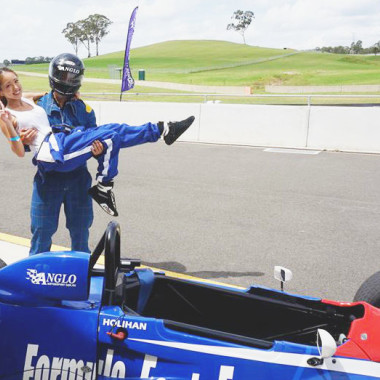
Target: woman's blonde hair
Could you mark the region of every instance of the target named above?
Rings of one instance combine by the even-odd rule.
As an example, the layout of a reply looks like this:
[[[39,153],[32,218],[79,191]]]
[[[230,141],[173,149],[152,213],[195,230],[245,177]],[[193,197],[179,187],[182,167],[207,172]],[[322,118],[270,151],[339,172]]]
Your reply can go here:
[[[15,71],[6,67],[2,67],[4,68],[0,68],[0,91],[4,80],[4,76],[3,74],[4,72],[8,72],[12,73],[18,77],[18,76]],[[1,101],[4,105],[5,106],[7,105],[7,101],[5,97],[1,96],[0,99]]]

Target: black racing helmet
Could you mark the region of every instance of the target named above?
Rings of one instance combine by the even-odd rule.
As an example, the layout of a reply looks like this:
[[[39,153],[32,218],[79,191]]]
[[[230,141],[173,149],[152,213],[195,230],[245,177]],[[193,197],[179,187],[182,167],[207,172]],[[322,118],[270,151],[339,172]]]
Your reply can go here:
[[[49,70],[49,80],[50,86],[52,90],[64,95],[68,96],[73,95],[80,89],[83,77],[85,68],[82,60],[75,55],[70,53],[64,53],[58,55],[50,61]]]

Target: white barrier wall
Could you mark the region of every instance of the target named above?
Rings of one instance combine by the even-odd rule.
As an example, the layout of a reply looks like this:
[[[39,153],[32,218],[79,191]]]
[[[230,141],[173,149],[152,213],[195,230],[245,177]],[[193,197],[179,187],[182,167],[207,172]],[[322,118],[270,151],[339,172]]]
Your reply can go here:
[[[359,152],[380,152],[380,107],[322,107],[312,106],[310,115],[308,147],[318,149],[337,150]]]
[[[202,104],[201,107],[199,140],[203,142],[233,144],[259,146],[298,147],[305,147],[307,134],[307,129],[308,111],[307,107],[300,107],[256,105],[235,105],[213,104]]]
[[[129,102],[94,102],[88,102],[95,110],[99,125],[114,122],[125,122],[132,125],[138,125],[149,122],[180,120],[192,115],[196,117],[194,125],[181,137],[181,141],[276,147],[320,149],[380,153],[380,107],[339,107],[297,106],[245,105],[230,105],[209,103],[203,104],[183,103]]]

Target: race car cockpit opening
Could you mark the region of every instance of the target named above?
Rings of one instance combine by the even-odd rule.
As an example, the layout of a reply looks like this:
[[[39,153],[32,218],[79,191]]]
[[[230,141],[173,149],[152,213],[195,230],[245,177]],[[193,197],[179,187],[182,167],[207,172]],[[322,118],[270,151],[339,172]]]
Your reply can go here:
[[[296,343],[316,345],[317,329],[325,329],[338,341],[341,335],[347,336],[353,321],[364,316],[364,309],[362,305],[342,306],[325,303],[318,299],[301,297],[274,290],[258,287],[252,287],[246,290],[217,286],[196,280],[183,279],[167,276],[163,273],[155,273],[149,268],[134,268],[139,265],[139,260],[127,260],[122,264],[120,257],[120,229],[117,223],[111,222],[91,259],[91,267],[96,261],[103,247],[105,252],[104,290],[102,300],[103,304],[120,306],[125,312],[164,320],[165,326],[170,329],[207,337],[269,348],[275,340],[284,340]]]

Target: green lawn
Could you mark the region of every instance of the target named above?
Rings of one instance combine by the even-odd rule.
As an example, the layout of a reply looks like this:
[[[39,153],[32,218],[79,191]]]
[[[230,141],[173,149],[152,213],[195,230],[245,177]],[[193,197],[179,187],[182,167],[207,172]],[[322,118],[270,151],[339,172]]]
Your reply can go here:
[[[264,94],[266,84],[303,86],[310,85],[321,85],[380,84],[380,56],[342,55],[312,52],[303,52],[286,49],[273,49],[257,47],[221,41],[170,41],[134,49],[131,51],[130,64],[134,78],[138,80],[138,69],[145,69],[146,73],[145,80],[205,85],[218,85],[251,86],[253,94]],[[201,102],[207,100],[214,100],[231,103],[275,103],[306,104],[306,98],[239,98],[188,96],[164,96],[160,97],[147,95],[142,96],[141,93],[179,93],[171,90],[135,86],[133,90],[124,94],[122,99],[136,101],[148,101]],[[121,51],[84,60],[87,78],[120,78],[116,68],[122,68],[125,53]],[[119,100],[120,85],[91,83],[85,82],[81,89],[84,99],[106,99]],[[47,78],[20,76],[25,90],[41,92],[49,91]],[[16,71],[31,71],[47,74],[48,64],[24,65],[15,67]],[[343,100],[321,99],[317,103],[326,103],[353,102],[352,99]],[[365,100],[357,98],[355,102],[380,102],[376,99]],[[84,95],[87,93],[97,93],[101,95]],[[114,95],[103,95],[107,93],[117,93]]]
[[[217,95],[202,96],[191,93],[182,92],[180,97],[178,91],[136,86],[134,89],[123,94],[123,101],[135,101],[170,102],[202,103],[208,101],[213,101],[231,104],[300,104],[305,105],[309,102],[307,96],[290,97],[286,96],[264,97],[232,97]],[[108,100],[119,101],[120,97],[120,85],[114,85],[91,83],[84,83],[81,89],[81,97],[85,100]],[[354,96],[342,98],[325,98],[314,95],[311,99],[311,104],[339,104],[362,103],[380,103],[380,96],[377,98],[359,98]],[[26,92],[39,92],[44,93],[50,90],[47,78],[33,77],[20,75],[20,79]],[[152,93],[157,95],[150,95]],[[174,95],[169,94],[174,93]]]
[[[169,41],[139,48],[132,49],[130,63],[134,77],[138,79],[138,69],[146,69],[146,80],[196,84],[217,85],[263,86],[267,84],[292,85],[334,85],[357,84],[380,84],[380,56],[342,55],[312,52],[299,52],[291,50],[262,48],[221,41]],[[123,65],[123,51],[83,60],[86,66],[86,76],[97,78],[110,78],[110,67],[119,68]],[[24,70],[47,73],[47,64],[21,66],[19,70]]]

